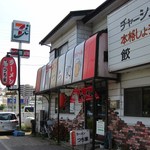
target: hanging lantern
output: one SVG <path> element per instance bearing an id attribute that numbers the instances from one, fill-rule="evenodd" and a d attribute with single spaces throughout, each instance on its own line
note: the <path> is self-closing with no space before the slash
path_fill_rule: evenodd
<path id="1" fill-rule="evenodd" d="M 0 77 L 2 84 L 9 87 L 9 86 L 13 86 L 15 84 L 16 78 L 16 63 L 13 57 L 9 56 L 5 56 L 7 57 L 3 57 L 0 64 Z"/>
<path id="2" fill-rule="evenodd" d="M 59 103 L 59 107 L 62 108 L 65 106 L 65 100 L 66 102 L 65 94 L 64 93 L 60 93 Z"/>

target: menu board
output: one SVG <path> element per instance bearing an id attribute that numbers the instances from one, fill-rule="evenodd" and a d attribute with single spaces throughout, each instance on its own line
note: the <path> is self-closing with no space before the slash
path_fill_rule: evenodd
<path id="1" fill-rule="evenodd" d="M 63 85 L 64 78 L 64 74 L 65 60 L 66 54 L 61 55 L 58 59 L 58 65 L 57 78 L 57 86 Z"/>
<path id="2" fill-rule="evenodd" d="M 81 43 L 75 47 L 74 56 L 73 71 L 73 78 L 72 82 L 74 82 L 82 80 L 82 74 L 83 68 L 83 64 L 84 50 L 84 43 L 86 42 L 83 42 Z"/>
<path id="3" fill-rule="evenodd" d="M 57 58 L 53 60 L 52 64 L 51 73 L 51 77 L 50 88 L 56 87 L 57 71 L 58 58 Z"/>
<path id="4" fill-rule="evenodd" d="M 68 84 L 71 83 L 72 79 L 73 69 L 73 57 L 74 49 L 72 49 L 68 51 L 66 55 L 65 71 L 64 78 L 64 84 Z"/>

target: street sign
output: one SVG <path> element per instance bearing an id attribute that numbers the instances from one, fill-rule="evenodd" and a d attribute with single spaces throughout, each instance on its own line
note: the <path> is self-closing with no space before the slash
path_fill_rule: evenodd
<path id="1" fill-rule="evenodd" d="M 19 42 L 30 43 L 30 23 L 28 22 L 18 21 L 14 20 L 12 24 L 12 32 L 11 41 L 15 42 Z"/>
<path id="2" fill-rule="evenodd" d="M 24 58 L 29 58 L 30 56 L 30 50 L 22 50 L 24 49 L 19 50 L 21 49 L 11 48 L 11 56 L 16 57 L 18 57 L 18 52 L 20 56 Z"/>

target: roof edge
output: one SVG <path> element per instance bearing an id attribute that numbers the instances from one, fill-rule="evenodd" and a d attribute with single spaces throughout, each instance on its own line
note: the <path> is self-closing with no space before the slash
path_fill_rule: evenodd
<path id="1" fill-rule="evenodd" d="M 87 15 L 82 19 L 83 23 L 87 23 L 88 21 L 99 13 L 106 8 L 111 4 L 117 0 L 107 0 L 104 2 L 99 6 L 91 13 Z"/>
<path id="2" fill-rule="evenodd" d="M 39 43 L 39 44 L 43 45 L 48 39 L 50 37 L 54 34 L 56 33 L 54 32 L 57 32 L 63 25 L 69 21 L 72 17 L 77 16 L 87 15 L 91 13 L 92 11 L 93 13 L 93 9 L 88 9 L 90 10 L 84 10 L 74 11 L 70 11 L 70 12 L 60 23 L 47 34 Z"/>

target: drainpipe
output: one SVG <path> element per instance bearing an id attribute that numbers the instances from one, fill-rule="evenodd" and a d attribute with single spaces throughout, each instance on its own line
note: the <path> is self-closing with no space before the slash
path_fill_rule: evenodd
<path id="1" fill-rule="evenodd" d="M 60 125 L 60 124 L 59 120 L 60 122 L 59 118 L 60 108 L 59 104 L 60 98 L 60 89 L 58 89 L 58 107 L 57 105 L 58 109 L 57 116 L 58 121 L 57 119 L 58 123 L 58 138 L 57 142 L 59 145 L 60 141 L 60 129 L 59 131 Z"/>
<path id="2" fill-rule="evenodd" d="M 95 148 L 95 142 L 96 128 L 96 123 L 95 118 L 96 108 L 95 104 L 96 106 L 95 93 L 95 80 L 94 78 L 92 82 L 94 83 L 92 83 L 93 89 L 93 127 L 92 131 L 93 129 L 92 138 L 92 150 L 96 149 Z"/>

